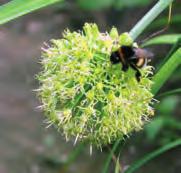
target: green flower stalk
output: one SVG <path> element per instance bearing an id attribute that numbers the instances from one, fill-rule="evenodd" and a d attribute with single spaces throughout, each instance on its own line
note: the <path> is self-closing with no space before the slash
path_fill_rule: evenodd
<path id="1" fill-rule="evenodd" d="M 117 28 L 112 28 L 110 32 L 100 33 L 96 24 L 90 24 L 86 23 L 83 28 L 83 31 L 75 32 L 65 31 L 62 39 L 51 40 L 51 46 L 47 46 L 47 48 L 43 48 L 41 64 L 43 68 L 42 72 L 38 76 L 38 80 L 40 81 L 41 85 L 38 91 L 38 94 L 41 99 L 43 109 L 47 116 L 49 123 L 55 125 L 64 135 L 67 140 L 74 138 L 76 143 L 77 140 L 82 141 L 88 141 L 91 145 L 94 144 L 99 147 L 109 144 L 116 140 L 128 135 L 133 131 L 137 131 L 141 129 L 144 124 L 154 113 L 152 106 L 152 95 L 151 90 L 152 82 L 147 76 L 152 73 L 152 66 L 147 66 L 140 70 L 143 75 L 139 84 L 135 78 L 135 72 L 131 69 L 126 72 L 121 71 L 121 64 L 112 65 L 110 61 L 110 56 L 111 52 L 117 49 L 122 45 L 130 45 L 134 44 L 128 33 L 118 34 Z"/>

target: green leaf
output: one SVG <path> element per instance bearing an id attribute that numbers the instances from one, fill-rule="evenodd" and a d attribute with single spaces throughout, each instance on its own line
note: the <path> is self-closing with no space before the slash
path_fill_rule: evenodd
<path id="1" fill-rule="evenodd" d="M 165 58 L 162 59 L 161 63 L 160 63 L 156 66 L 156 70 L 155 72 L 156 74 L 158 70 L 162 67 L 164 63 L 166 63 L 169 58 L 174 54 L 172 53 L 176 53 L 174 52 L 178 50 L 177 49 L 181 47 L 181 36 L 177 41 L 172 47 L 171 50 L 167 53 L 167 57 L 166 55 Z"/>
<path id="2" fill-rule="evenodd" d="M 145 43 L 141 46 L 144 46 L 152 45 L 161 44 L 175 44 L 180 37 L 181 39 L 181 34 L 170 34 L 168 35 L 164 35 L 153 38 L 149 40 Z"/>
<path id="3" fill-rule="evenodd" d="M 157 97 L 162 97 L 170 95 L 181 94 L 181 88 L 176 89 L 172 90 L 159 94 Z"/>
<path id="4" fill-rule="evenodd" d="M 146 155 L 141 159 L 138 160 L 129 167 L 125 173 L 131 173 L 135 172 L 141 167 L 147 163 L 147 162 L 164 153 L 169 150 L 174 148 L 180 145 L 181 145 L 181 139 L 179 139 L 175 141 L 163 146 L 163 147 L 160 148 Z"/>
<path id="5" fill-rule="evenodd" d="M 121 169 L 119 159 L 119 155 L 116 161 L 115 170 L 114 172 L 116 173 L 120 173 L 121 171 Z"/>
<path id="6" fill-rule="evenodd" d="M 1 6 L 0 7 L 0 24 L 3 24 L 9 21 L 25 14 L 27 14 L 33 11 L 38 9 L 49 5 L 62 0 L 13 0 Z"/>
<path id="7" fill-rule="evenodd" d="M 75 161 L 75 160 L 80 154 L 85 147 L 85 144 L 84 143 L 80 143 L 77 147 L 76 146 L 72 152 L 71 152 L 66 161 L 66 165 L 69 165 Z"/>
<path id="8" fill-rule="evenodd" d="M 167 117 L 165 121 L 165 124 L 170 127 L 174 129 L 181 130 L 181 122 L 180 122 L 172 117 Z"/>
<path id="9" fill-rule="evenodd" d="M 96 10 L 104 8 L 111 6 L 114 0 L 77 0 L 77 2 L 81 8 L 89 10 Z"/>
<path id="10" fill-rule="evenodd" d="M 179 98 L 176 96 L 170 96 L 166 97 L 160 101 L 160 104 L 158 104 L 157 108 L 161 114 L 168 115 L 173 114 L 173 112 L 178 104 L 179 102 Z"/>
<path id="11" fill-rule="evenodd" d="M 153 120 L 153 121 L 146 125 L 145 129 L 146 135 L 148 139 L 148 140 L 152 141 L 150 140 L 154 140 L 162 128 L 164 124 L 164 119 L 163 117 L 159 117 Z"/>
<path id="12" fill-rule="evenodd" d="M 104 166 L 103 169 L 102 173 L 108 173 L 109 164 L 110 164 L 112 157 L 118 146 L 120 142 L 120 140 L 117 140 L 111 150 L 107 158 Z"/>
<path id="13" fill-rule="evenodd" d="M 176 49 L 178 50 L 173 54 L 172 55 L 165 63 L 156 74 L 153 79 L 154 83 L 153 87 L 152 88 L 152 93 L 155 94 L 156 94 L 163 85 L 168 79 L 174 71 L 181 63 L 181 48 L 178 48 L 180 49 Z"/>

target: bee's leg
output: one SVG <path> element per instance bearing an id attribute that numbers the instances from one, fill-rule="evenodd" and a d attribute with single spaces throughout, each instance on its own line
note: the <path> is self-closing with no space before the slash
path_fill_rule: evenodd
<path id="1" fill-rule="evenodd" d="M 138 82 L 140 82 L 141 77 L 141 73 L 137 67 L 135 66 L 136 65 L 131 63 L 130 65 L 132 68 L 133 69 L 136 71 L 135 76 Z"/>
<path id="2" fill-rule="evenodd" d="M 122 63 L 122 71 L 126 72 L 128 70 L 129 66 L 127 63 Z"/>

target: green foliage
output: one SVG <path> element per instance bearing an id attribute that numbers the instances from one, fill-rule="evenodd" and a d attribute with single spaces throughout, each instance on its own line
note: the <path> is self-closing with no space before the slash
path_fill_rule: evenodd
<path id="1" fill-rule="evenodd" d="M 160 117 L 156 118 L 157 119 L 151 121 L 145 128 L 146 136 L 147 136 L 147 140 L 152 141 L 156 138 L 158 134 L 163 127 L 164 123 L 164 119 L 161 117 Z"/>
<path id="2" fill-rule="evenodd" d="M 179 88 L 177 89 L 172 90 L 159 94 L 158 96 L 159 98 L 165 96 L 172 95 L 181 94 L 181 88 Z M 179 74 L 180 74 L 180 73 L 179 72 Z"/>
<path id="3" fill-rule="evenodd" d="M 84 143 L 80 143 L 79 145 L 75 147 L 68 157 L 65 164 L 67 165 L 65 166 L 69 165 L 75 161 L 77 157 L 82 151 L 84 149 L 85 145 Z"/>
<path id="4" fill-rule="evenodd" d="M 125 171 L 125 173 L 131 173 L 135 172 L 141 167 L 147 163 L 147 162 L 164 153 L 169 150 L 181 145 L 181 139 L 179 139 L 175 141 L 167 144 L 160 148 L 150 153 L 145 155 L 144 157 L 143 155 L 143 158 L 138 160 L 129 167 L 128 170 Z"/>
<path id="5" fill-rule="evenodd" d="M 0 24 L 3 24 L 25 14 L 27 14 L 33 11 L 57 2 L 63 0 L 13 0 L 1 6 L 0 7 Z"/>
<path id="6" fill-rule="evenodd" d="M 157 108 L 159 111 L 159 113 L 166 115 L 172 115 L 174 110 L 175 110 L 176 105 L 177 105 L 179 100 L 178 99 L 178 98 L 174 96 L 171 96 L 167 97 L 161 100 L 162 101 L 158 104 Z"/>
<path id="7" fill-rule="evenodd" d="M 178 126 L 179 125 L 181 130 L 181 123 L 176 121 L 172 115 L 174 114 L 174 111 L 179 101 L 178 97 L 174 96 L 170 96 L 163 99 L 162 99 L 156 108 L 157 111 L 159 116 L 151 121 L 150 123 L 146 125 L 145 129 L 146 135 L 148 140 L 153 142 L 153 139 L 156 143 L 160 144 L 159 143 L 165 140 L 165 138 L 172 140 L 174 135 L 170 136 L 165 136 L 165 133 L 169 131 L 171 132 L 169 133 L 175 133 L 175 130 L 179 129 Z"/>
<path id="8" fill-rule="evenodd" d="M 110 152 L 109 151 L 109 155 L 107 157 L 103 168 L 102 173 L 108 173 L 109 165 L 114 154 L 116 150 L 120 143 L 120 140 L 117 140 L 114 144 Z"/>
<path id="9" fill-rule="evenodd" d="M 168 35 L 164 35 L 153 38 L 148 41 L 144 44 L 142 46 L 156 45 L 159 44 L 174 44 L 179 40 L 177 39 L 181 38 L 181 34 L 170 34 Z"/>
<path id="10" fill-rule="evenodd" d="M 166 115 L 159 114 L 159 117 L 156 118 L 151 121 L 145 128 L 146 138 L 150 143 L 153 143 L 154 141 L 155 145 L 164 145 L 169 142 L 170 142 L 179 138 L 179 133 L 181 129 L 181 123 L 178 121 L 174 119 L 173 114 L 164 114 Z"/>
<path id="11" fill-rule="evenodd" d="M 116 160 L 116 163 L 114 173 L 120 173 L 122 171 L 120 166 L 119 157 L 119 155 Z"/>
<path id="12" fill-rule="evenodd" d="M 116 35 L 115 28 L 109 33 L 100 33 L 96 24 L 85 24 L 83 32 L 71 32 L 68 30 L 64 32 L 63 39 L 55 40 L 51 40 L 52 44 L 50 48 L 44 50 L 42 54 L 43 59 L 42 60 L 43 70 L 39 76 L 41 86 L 39 90 L 39 94 L 43 104 L 42 106 L 51 124 L 57 124 L 67 139 L 73 137 L 80 140 L 86 140 L 98 146 L 106 145 L 114 141 L 123 137 L 123 135 L 127 135 L 132 131 L 141 129 L 144 122 L 154 113 L 150 105 L 152 99 L 152 95 L 150 91 L 152 84 L 151 80 L 147 77 L 151 72 L 151 67 L 147 66 L 141 70 L 142 76 L 141 82 L 138 83 L 135 77 L 135 72 L 131 69 L 126 73 L 120 70 L 122 64 L 111 65 L 110 60 L 110 55 L 113 49 L 117 48 L 121 45 L 131 43 L 131 40 L 128 34 L 123 34 L 122 36 Z"/>
<path id="13" fill-rule="evenodd" d="M 179 38 L 178 39 L 176 43 L 175 43 L 167 54 L 162 60 L 161 63 L 157 64 L 156 67 L 156 74 L 157 72 L 168 60 L 181 46 L 181 37 Z M 175 76 L 177 72 L 179 75 L 177 76 L 180 76 L 180 72 L 178 68 L 176 72 L 175 71 Z M 174 62 L 177 63 L 177 61 Z M 179 61 L 178 62 L 179 64 Z"/>
<path id="14" fill-rule="evenodd" d="M 152 90 L 152 91 L 155 95 L 159 90 L 168 79 L 175 70 L 176 68 L 180 66 L 181 62 L 181 48 L 179 48 L 165 63 L 159 70 L 157 74 L 155 75 L 153 81 L 154 79 L 154 84 Z"/>

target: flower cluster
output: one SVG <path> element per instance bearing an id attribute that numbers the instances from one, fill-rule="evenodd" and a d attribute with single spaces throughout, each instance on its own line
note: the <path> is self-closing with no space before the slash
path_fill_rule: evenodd
<path id="1" fill-rule="evenodd" d="M 67 140 L 73 137 L 77 140 L 83 141 L 87 141 L 100 147 L 111 143 L 115 140 L 129 134 L 130 132 L 139 130 L 143 127 L 144 122 L 148 120 L 150 115 L 153 115 L 153 110 L 150 105 L 152 101 L 153 96 L 150 90 L 152 82 L 147 76 L 152 73 L 152 69 L 149 65 L 140 70 L 142 74 L 141 82 L 138 83 L 135 78 L 135 72 L 131 69 L 126 72 L 121 71 L 121 64 L 112 65 L 110 62 L 110 56 L 111 52 L 119 48 L 120 45 L 131 45 L 134 43 L 127 32 L 119 35 L 116 28 L 112 28 L 109 33 L 100 33 L 96 24 L 90 24 L 86 23 L 83 28 L 83 31 L 75 32 L 65 31 L 62 39 L 51 40 L 51 45 L 43 49 L 41 63 L 43 68 L 42 72 L 37 76 L 41 84 L 37 94 L 41 97 L 42 106 L 47 116 L 50 123 L 56 125 L 61 131 L 63 133 Z"/>

